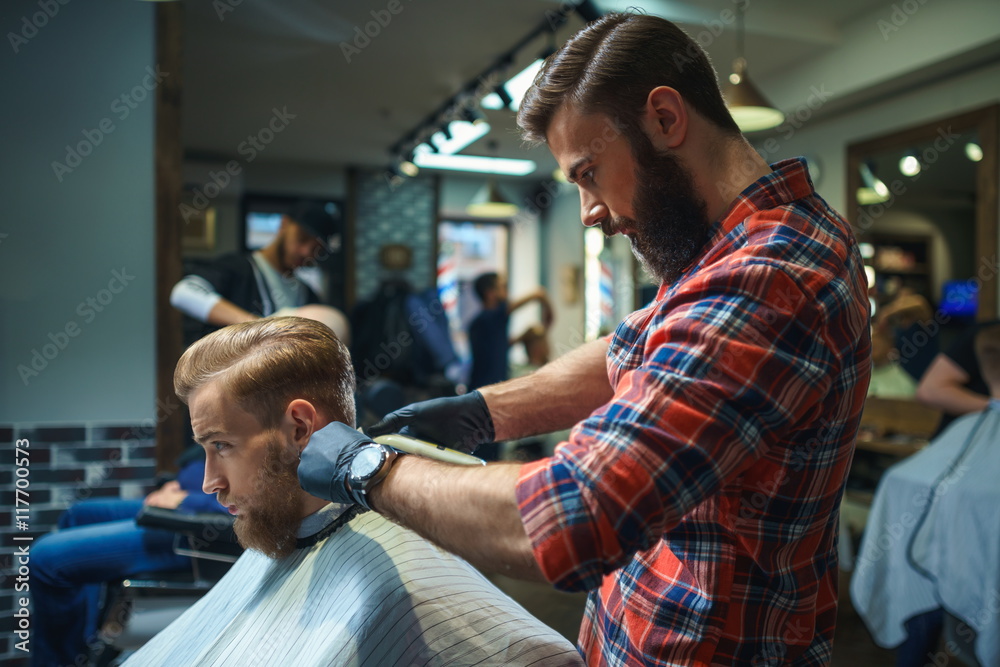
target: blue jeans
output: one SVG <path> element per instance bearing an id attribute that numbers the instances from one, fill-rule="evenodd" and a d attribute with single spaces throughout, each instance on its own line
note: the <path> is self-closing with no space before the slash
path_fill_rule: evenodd
<path id="1" fill-rule="evenodd" d="M 172 553 L 174 533 L 137 527 L 134 520 L 142 505 L 142 500 L 90 500 L 74 504 L 60 518 L 58 531 L 41 537 L 31 548 L 32 579 L 30 585 L 34 611 L 33 666 L 75 665 L 79 656 L 85 654 L 88 640 L 96 633 L 100 584 L 144 572 L 180 570 L 190 566 L 190 559 Z"/>

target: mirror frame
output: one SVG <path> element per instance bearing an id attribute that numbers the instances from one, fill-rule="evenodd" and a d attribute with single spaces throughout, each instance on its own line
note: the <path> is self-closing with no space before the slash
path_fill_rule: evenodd
<path id="1" fill-rule="evenodd" d="M 860 229 L 858 223 L 861 206 L 857 204 L 855 192 L 862 185 L 859 169 L 862 160 L 871 154 L 894 149 L 902 149 L 937 137 L 940 128 L 947 127 L 958 133 L 977 130 L 984 158 L 978 163 L 976 181 L 975 246 L 979 258 L 993 256 L 993 267 L 1000 262 L 998 243 L 998 225 L 1000 221 L 1000 200 L 997 195 L 1000 184 L 1000 147 L 997 140 L 1000 134 L 1000 103 L 988 106 L 847 145 L 847 189 L 846 206 L 849 221 L 860 240 L 866 230 Z M 981 282 L 977 321 L 996 319 L 998 307 L 998 280 L 994 272 Z"/>

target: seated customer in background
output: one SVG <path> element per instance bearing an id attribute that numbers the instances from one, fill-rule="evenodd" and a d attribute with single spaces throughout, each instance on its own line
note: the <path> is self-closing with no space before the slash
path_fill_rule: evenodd
<path id="1" fill-rule="evenodd" d="M 957 419 L 925 449 L 886 470 L 877 488 L 851 581 L 851 598 L 879 646 L 897 647 L 897 666 L 945 664 L 934 660 L 946 610 L 960 621 L 954 639 L 966 645 L 974 643 L 977 660 L 983 665 L 1000 665 L 1000 568 L 996 567 L 1000 559 L 1000 486 L 996 481 L 1000 473 L 1000 324 L 981 329 L 975 340 L 975 352 L 991 394 L 986 409 Z M 956 643 L 951 652 L 962 649 Z"/>
<path id="2" fill-rule="evenodd" d="M 874 397 L 901 399 L 912 399 L 916 391 L 917 383 L 898 363 L 899 352 L 895 348 L 891 335 L 887 332 L 874 329 L 872 335 L 872 372 L 867 393 L 867 397 Z"/>
<path id="3" fill-rule="evenodd" d="M 897 351 L 895 361 L 915 382 L 919 381 L 938 352 L 937 325 L 929 326 L 934 316 L 934 310 L 927 298 L 908 287 L 902 286 L 897 278 L 893 278 L 888 281 L 887 289 L 892 295 L 891 299 L 880 306 L 875 312 L 872 324 L 875 333 L 884 333 L 891 337 L 892 345 Z"/>
<path id="4" fill-rule="evenodd" d="M 915 400 L 944 412 L 938 430 L 939 434 L 951 423 L 960 416 L 985 409 L 990 399 L 990 392 L 982 374 L 974 350 L 974 338 L 982 328 L 1000 324 L 1000 319 L 971 325 L 947 349 L 936 356 L 919 382 Z"/>
<path id="5" fill-rule="evenodd" d="M 173 552 L 174 532 L 137 527 L 134 519 L 144 504 L 189 513 L 226 511 L 214 497 L 201 490 L 206 461 L 201 448 L 193 446 L 178 461 L 178 476 L 142 499 L 93 499 L 75 503 L 60 517 L 57 531 L 42 537 L 31 549 L 32 578 L 30 588 L 34 609 L 34 627 L 33 664 L 39 666 L 78 664 L 77 659 L 86 654 L 88 641 L 97 631 L 100 584 L 142 573 L 175 571 L 190 568 L 190 559 Z"/>
<path id="6" fill-rule="evenodd" d="M 582 665 L 574 646 L 525 612 L 461 559 L 442 551 L 410 531 L 360 507 L 335 504 L 304 493 L 297 480 L 298 457 L 316 431 L 330 424 L 350 430 L 354 422 L 354 374 L 347 351 L 328 328 L 311 320 L 281 317 L 234 325 L 218 331 L 192 345 L 179 361 L 175 374 L 175 392 L 189 405 L 193 429 L 207 456 L 204 486 L 236 515 L 235 532 L 246 551 L 224 578 L 204 597 L 129 659 L 129 665 L 372 665 L 456 664 L 503 665 Z"/>

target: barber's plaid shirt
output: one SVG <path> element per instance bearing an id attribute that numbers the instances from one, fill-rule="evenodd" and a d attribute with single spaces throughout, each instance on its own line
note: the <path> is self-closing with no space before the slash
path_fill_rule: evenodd
<path id="1" fill-rule="evenodd" d="M 661 286 L 655 303 L 629 316 L 618 328 L 609 346 L 609 373 L 615 397 L 577 426 L 553 458 L 525 465 L 516 490 L 522 516 L 542 571 L 561 589 L 591 591 L 579 644 L 591 665 L 823 665 L 829 663 L 836 616 L 838 508 L 852 455 L 870 372 L 869 304 L 861 258 L 850 226 L 815 193 L 802 159 L 772 164 L 774 171 L 742 192 L 712 231 L 712 238 L 695 267 L 673 284 Z"/>

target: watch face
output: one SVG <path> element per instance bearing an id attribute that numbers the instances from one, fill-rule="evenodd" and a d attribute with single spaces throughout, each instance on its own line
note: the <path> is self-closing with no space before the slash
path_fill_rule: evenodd
<path id="1" fill-rule="evenodd" d="M 367 446 L 360 451 L 354 458 L 351 464 L 351 476 L 359 480 L 363 481 L 368 479 L 378 472 L 384 460 L 385 456 L 384 452 L 380 446 Z"/>

